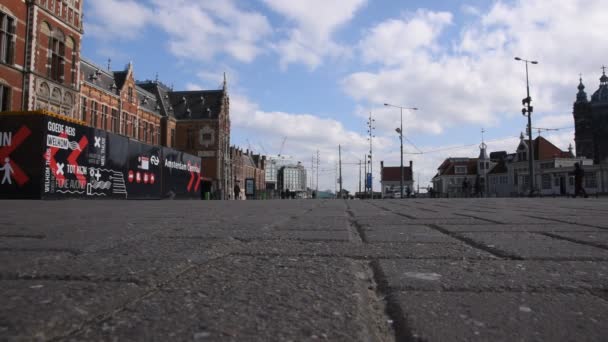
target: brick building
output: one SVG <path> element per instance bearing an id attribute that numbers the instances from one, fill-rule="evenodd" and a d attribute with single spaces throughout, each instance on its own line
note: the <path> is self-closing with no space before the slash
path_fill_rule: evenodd
<path id="1" fill-rule="evenodd" d="M 231 165 L 229 100 L 225 79 L 222 88 L 216 90 L 174 91 L 157 81 L 146 81 L 137 83 L 138 87 L 154 95 L 160 111 L 161 143 L 197 156 L 202 157 L 202 172 L 207 180 L 203 182 L 204 192 L 211 192 L 216 199 L 227 199 L 231 197 L 234 185 Z"/>
<path id="2" fill-rule="evenodd" d="M 111 72 L 102 68 L 82 58 L 81 66 L 80 113 L 78 118 L 84 121 L 91 126 L 127 136 L 140 141 L 151 144 L 161 144 L 161 108 L 156 96 L 135 83 L 133 66 L 130 62 L 124 70 Z"/>
<path id="3" fill-rule="evenodd" d="M 234 147 L 230 147 L 230 152 L 232 164 L 232 174 L 234 178 L 234 184 L 238 184 L 241 191 L 240 198 L 245 198 L 246 194 L 246 179 L 254 179 L 256 195 L 256 198 L 261 198 L 261 194 L 265 192 L 266 186 L 265 171 L 266 163 L 266 157 L 252 152 L 248 150 L 244 151 L 242 149 L 232 146 Z M 233 194 L 229 197 L 233 198 Z"/>
<path id="4" fill-rule="evenodd" d="M 27 0 L 4 0 L 0 6 L 0 111 L 46 109 L 72 117 L 77 117 L 79 95 L 78 94 L 79 55 L 82 32 L 82 0 Z"/>
<path id="5" fill-rule="evenodd" d="M 577 96 L 573 108 L 573 114 L 575 125 L 575 135 L 576 157 L 585 157 L 593 160 L 595 164 L 608 163 L 608 77 L 605 72 L 605 67 L 604 71 L 600 79 L 600 86 L 593 94 L 589 100 L 584 90 L 585 88 L 581 78 L 579 83 Z"/>
<path id="6" fill-rule="evenodd" d="M 400 166 L 394 167 L 385 167 L 383 161 L 381 161 L 381 185 L 382 197 L 390 197 L 401 196 L 400 186 L 401 182 L 401 173 Z M 413 162 L 410 161 L 409 167 L 405 166 L 403 168 L 403 195 L 407 194 L 407 190 L 409 187 L 410 192 L 414 193 L 413 184 Z"/>
<path id="7" fill-rule="evenodd" d="M 233 183 L 230 153 L 230 130 L 229 101 L 225 81 L 222 89 L 198 91 L 174 91 L 157 80 L 153 81 L 136 82 L 132 62 L 122 70 L 112 71 L 81 58 L 80 49 L 82 34 L 82 12 L 83 0 L 3 0 L 0 6 L 0 111 L 14 111 L 44 109 L 86 122 L 90 126 L 103 129 L 151 144 L 159 144 L 200 156 L 203 160 L 202 171 L 205 176 L 202 192 L 212 192 L 215 199 L 227 198 L 232 191 Z"/>

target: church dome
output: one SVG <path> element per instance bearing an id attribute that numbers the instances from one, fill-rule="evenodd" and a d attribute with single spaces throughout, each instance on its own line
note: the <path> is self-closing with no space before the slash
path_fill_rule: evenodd
<path id="1" fill-rule="evenodd" d="M 591 101 L 594 102 L 608 102 L 608 77 L 605 73 L 605 69 L 602 76 L 600 79 L 600 87 L 592 96 Z"/>

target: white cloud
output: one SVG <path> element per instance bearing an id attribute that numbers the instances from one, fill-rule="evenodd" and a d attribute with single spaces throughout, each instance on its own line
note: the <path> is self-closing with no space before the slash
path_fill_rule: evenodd
<path id="1" fill-rule="evenodd" d="M 155 0 L 155 12 L 157 24 L 161 26 L 170 36 L 169 47 L 174 55 L 187 59 L 207 61 L 219 54 L 224 53 L 242 62 L 250 62 L 263 52 L 263 48 L 260 46 L 266 36 L 270 34 L 272 30 L 265 16 L 258 13 L 239 9 L 232 0 L 195 2 L 183 0 L 171 1 Z"/>
<path id="2" fill-rule="evenodd" d="M 445 12 L 433 12 L 425 10 L 420 10 L 410 19 L 406 18 L 402 19 L 389 19 L 372 28 L 365 34 L 365 38 L 360 43 L 360 48 L 363 58 L 367 62 L 380 62 L 386 65 L 397 65 L 406 62 L 408 57 L 421 50 L 426 49 L 433 50 L 438 48 L 436 40 L 443 29 L 452 22 L 452 17 L 451 13 Z"/>
<path id="3" fill-rule="evenodd" d="M 325 57 L 337 57 L 347 54 L 347 48 L 334 42 L 332 36 L 338 28 L 351 20 L 357 11 L 365 4 L 367 0 L 316 0 L 300 1 L 264 0 L 265 4 L 274 11 L 286 17 L 293 24 L 293 28 L 287 30 L 287 38 L 276 43 L 274 47 L 279 55 L 281 65 L 284 69 L 291 63 L 302 63 L 313 69 L 322 64 Z"/>
<path id="4" fill-rule="evenodd" d="M 134 39 L 146 25 L 153 16 L 151 10 L 144 5 L 132 0 L 91 0 L 90 3 L 91 8 L 90 13 L 95 15 L 85 16 L 85 28 L 86 32 L 102 40 L 127 39 Z M 91 18 L 91 22 L 89 22 L 88 18 Z"/>
<path id="5" fill-rule="evenodd" d="M 570 113 L 576 95 L 579 71 L 584 73 L 588 93 L 592 93 L 598 86 L 599 68 L 608 52 L 608 37 L 598 28 L 604 25 L 606 11 L 603 2 L 598 0 L 583 0 L 576 2 L 565 0 L 548 1 L 531 0 L 511 2 L 498 1 L 485 13 L 467 17 L 470 21 L 462 28 L 459 36 L 440 46 L 437 42 L 450 21 L 448 16 L 436 12 L 420 11 L 406 20 L 402 18 L 389 19 L 367 31 L 360 44 L 360 54 L 364 62 L 378 62 L 376 70 L 364 68 L 347 76 L 342 83 L 344 92 L 367 107 L 381 106 L 385 102 L 422 108 L 408 126 L 434 134 L 462 125 L 482 125 L 488 127 L 499 124 L 505 116 L 521 115 L 521 99 L 525 97 L 525 70 L 523 64 L 512 59 L 516 56 L 539 60 L 541 64 L 530 67 L 530 87 L 536 116 Z M 425 32 L 413 40 L 406 37 L 416 36 L 413 32 Z M 566 117 L 561 117 L 562 123 L 567 123 Z"/>

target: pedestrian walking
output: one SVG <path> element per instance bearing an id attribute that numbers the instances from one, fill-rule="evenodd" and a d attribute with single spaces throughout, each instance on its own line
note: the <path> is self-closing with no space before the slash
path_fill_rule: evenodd
<path id="1" fill-rule="evenodd" d="M 234 199 L 236 200 L 240 199 L 240 194 L 241 190 L 238 184 L 235 184 L 234 189 Z"/>
<path id="2" fill-rule="evenodd" d="M 475 197 L 480 197 L 481 193 L 481 180 L 479 175 L 477 175 L 475 179 L 474 187 L 474 191 Z"/>
<path id="3" fill-rule="evenodd" d="M 465 177 L 462 183 L 462 190 L 464 197 L 468 197 L 469 195 L 469 182 L 467 177 Z"/>
<path id="4" fill-rule="evenodd" d="M 575 168 L 573 173 L 575 178 L 575 191 L 573 197 L 574 198 L 575 198 L 579 195 L 585 196 L 583 197 L 585 198 L 589 197 L 588 196 L 583 186 L 584 171 L 579 163 L 575 163 L 573 168 Z"/>

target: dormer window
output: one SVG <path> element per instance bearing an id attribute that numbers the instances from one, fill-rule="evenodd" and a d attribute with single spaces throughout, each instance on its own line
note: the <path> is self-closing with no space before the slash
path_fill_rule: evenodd
<path id="1" fill-rule="evenodd" d="M 455 169 L 455 173 L 458 174 L 466 174 L 467 172 L 467 167 L 465 166 L 456 166 Z"/>

